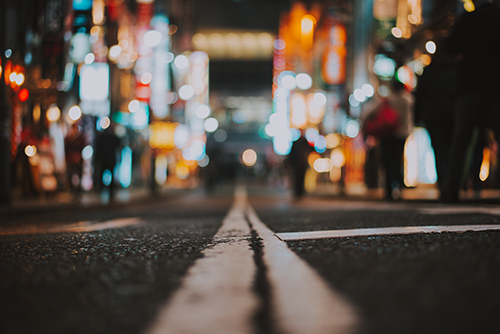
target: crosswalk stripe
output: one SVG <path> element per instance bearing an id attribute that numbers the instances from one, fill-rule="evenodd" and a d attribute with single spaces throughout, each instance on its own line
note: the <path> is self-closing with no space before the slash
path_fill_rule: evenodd
<path id="1" fill-rule="evenodd" d="M 247 210 L 249 221 L 262 239 L 264 244 L 263 257 L 264 261 L 267 266 L 268 278 L 271 288 L 272 305 L 278 326 L 281 332 L 288 334 L 300 334 L 305 333 L 326 334 L 336 333 L 341 334 L 354 332 L 358 323 L 358 316 L 352 304 L 337 292 L 330 288 L 324 280 L 304 261 L 288 248 L 286 244 L 275 236 L 260 220 L 253 209 L 249 206 Z"/>
<path id="2" fill-rule="evenodd" d="M 321 239 L 366 236 L 388 235 L 407 234 L 453 232 L 457 233 L 473 231 L 500 230 L 500 225 L 452 225 L 450 226 L 419 226 L 397 227 L 371 228 L 336 230 L 320 231 L 298 232 L 292 232 L 276 233 L 276 237 L 284 241 Z"/>
<path id="3" fill-rule="evenodd" d="M 248 334 L 253 333 L 252 318 L 258 306 L 258 298 L 252 291 L 256 268 L 249 241 L 251 234 L 250 229 L 244 215 L 245 204 L 237 197 L 235 203 L 225 218 L 221 227 L 214 237 L 212 247 L 206 248 L 203 252 L 203 257 L 197 260 L 189 270 L 180 287 L 169 302 L 163 308 L 147 334 L 185 333 L 194 334 L 198 333 L 211 334 Z"/>

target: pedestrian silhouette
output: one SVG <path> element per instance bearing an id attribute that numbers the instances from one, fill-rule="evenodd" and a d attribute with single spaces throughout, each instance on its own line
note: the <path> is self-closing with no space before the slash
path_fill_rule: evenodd
<path id="1" fill-rule="evenodd" d="M 455 104 L 457 96 L 458 84 L 457 62 L 455 57 L 449 53 L 446 48 L 447 44 L 447 38 L 441 38 L 437 43 L 436 51 L 432 58 L 431 64 L 427 66 L 419 80 L 415 94 L 415 104 L 414 108 L 415 118 L 415 123 L 425 127 L 429 133 L 431 139 L 431 143 L 435 153 L 436 167 L 439 188 L 442 194 L 446 171 L 448 170 L 448 160 L 453 132 L 453 124 Z"/>
<path id="2" fill-rule="evenodd" d="M 401 190 L 403 183 L 403 161 L 404 147 L 406 139 L 410 134 L 413 128 L 413 97 L 402 83 L 393 79 L 392 86 L 392 91 L 387 100 L 390 106 L 398 113 L 399 125 L 394 134 L 380 139 L 382 154 L 382 162 L 385 173 L 385 200 L 395 200 L 400 198 Z"/>
<path id="3" fill-rule="evenodd" d="M 490 2 L 484 1 L 475 1 L 477 8 L 472 12 L 463 14 L 456 25 L 449 39 L 449 49 L 455 54 L 459 54 L 462 58 L 459 64 L 458 81 L 459 87 L 455 115 L 454 129 L 449 158 L 449 168 L 445 181 L 442 196 L 443 202 L 455 202 L 459 200 L 458 192 L 462 185 L 464 167 L 467 148 L 471 140 L 474 129 L 477 125 L 486 125 L 495 132 L 496 139 L 500 138 L 500 100 L 497 95 L 500 90 L 500 40 L 500 7 Z"/>
<path id="4" fill-rule="evenodd" d="M 117 155 L 119 154 L 120 140 L 115 133 L 114 126 L 112 123 L 109 127 L 97 136 L 95 152 L 95 172 L 97 177 L 97 181 L 100 186 L 98 190 L 102 191 L 107 188 L 109 192 L 109 200 L 110 202 L 114 200 L 116 181 L 114 176 L 114 172 L 117 161 Z"/>
<path id="5" fill-rule="evenodd" d="M 296 199 L 300 199 L 305 193 L 305 177 L 308 167 L 308 156 L 313 150 L 312 146 L 308 142 L 306 138 L 302 135 L 294 142 L 293 142 L 291 150 L 286 160 L 287 165 L 292 178 L 293 194 Z"/>

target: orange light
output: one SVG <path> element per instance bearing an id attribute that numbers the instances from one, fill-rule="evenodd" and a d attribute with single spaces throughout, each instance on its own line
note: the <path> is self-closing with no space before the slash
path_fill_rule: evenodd
<path id="1" fill-rule="evenodd" d="M 303 16 L 301 22 L 301 43 L 302 47 L 304 50 L 308 50 L 312 48 L 314 41 L 314 29 L 316 24 L 316 20 L 314 16 L 308 14 L 308 15 Z"/>
<path id="2" fill-rule="evenodd" d="M 19 100 L 22 102 L 26 102 L 29 97 L 29 91 L 27 89 L 23 88 L 23 90 L 22 88 L 18 94 Z"/>

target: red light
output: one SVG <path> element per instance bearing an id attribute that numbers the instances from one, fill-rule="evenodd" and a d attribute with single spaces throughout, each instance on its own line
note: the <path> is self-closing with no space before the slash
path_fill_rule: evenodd
<path id="1" fill-rule="evenodd" d="M 21 102 L 25 102 L 29 97 L 29 92 L 28 90 L 24 88 L 23 90 L 22 88 L 18 94 L 19 99 Z"/>

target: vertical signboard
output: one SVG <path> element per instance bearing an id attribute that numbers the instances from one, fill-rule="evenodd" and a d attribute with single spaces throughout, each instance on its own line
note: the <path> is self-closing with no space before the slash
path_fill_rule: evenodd
<path id="1" fill-rule="evenodd" d="M 344 83 L 346 76 L 346 30 L 343 24 L 331 20 L 325 27 L 326 43 L 326 47 L 323 54 L 322 65 L 322 77 L 325 83 L 332 85 L 338 85 Z"/>

